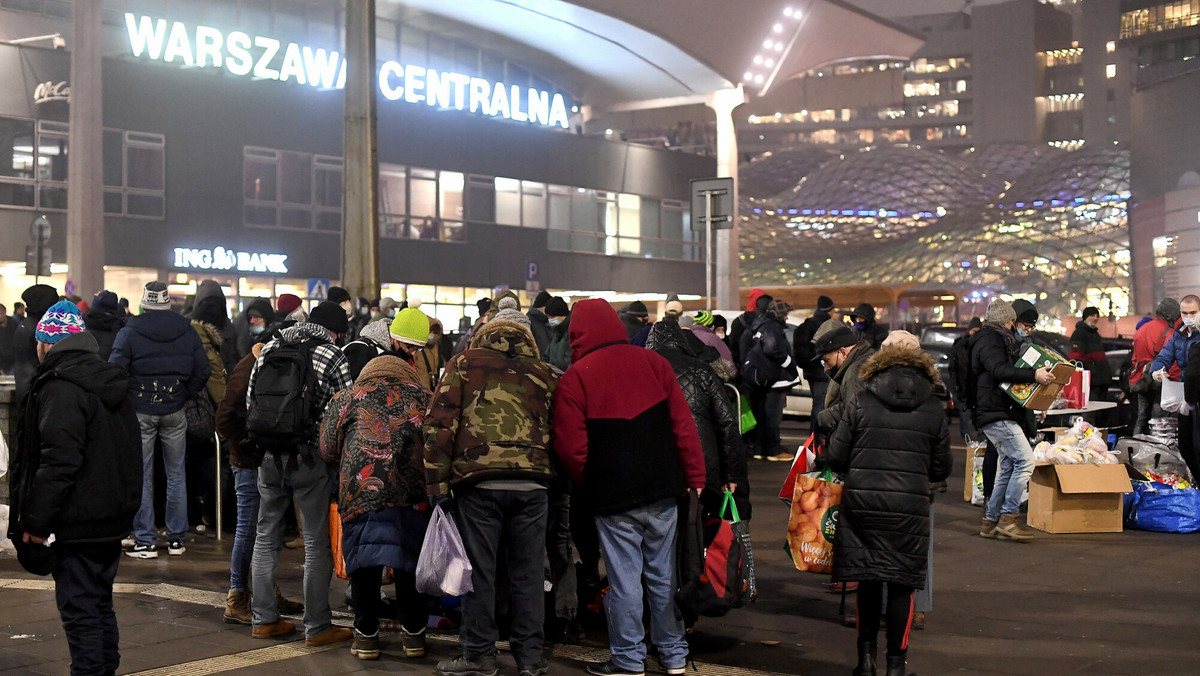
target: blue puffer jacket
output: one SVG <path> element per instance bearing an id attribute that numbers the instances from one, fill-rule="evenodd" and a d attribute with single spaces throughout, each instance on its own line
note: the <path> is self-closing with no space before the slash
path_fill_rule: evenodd
<path id="1" fill-rule="evenodd" d="M 398 506 L 367 512 L 354 519 L 343 523 L 342 544 L 347 573 L 351 574 L 362 568 L 377 566 L 387 566 L 399 571 L 414 573 L 431 516 L 431 511 Z"/>
<path id="2" fill-rule="evenodd" d="M 187 318 L 168 310 L 153 310 L 130 319 L 125 327 L 120 330 L 115 339 L 109 361 L 123 367 L 130 375 L 130 389 L 138 413 L 150 415 L 165 415 L 179 411 L 187 400 L 203 390 L 211 372 L 211 366 L 198 335 Z"/>

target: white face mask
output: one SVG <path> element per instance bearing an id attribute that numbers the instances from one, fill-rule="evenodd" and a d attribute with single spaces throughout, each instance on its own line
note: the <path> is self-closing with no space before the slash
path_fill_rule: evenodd
<path id="1" fill-rule="evenodd" d="M 555 327 L 561 324 L 563 318 L 552 317 L 548 319 L 548 325 L 551 327 Z"/>
<path id="2" fill-rule="evenodd" d="M 1196 325 L 1197 318 L 1194 316 L 1190 317 L 1182 317 L 1182 321 L 1184 325 L 1190 328 Z"/>

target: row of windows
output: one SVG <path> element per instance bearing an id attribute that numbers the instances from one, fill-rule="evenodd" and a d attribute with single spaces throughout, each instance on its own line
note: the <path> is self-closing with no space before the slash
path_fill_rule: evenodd
<path id="1" fill-rule="evenodd" d="M 905 81 L 904 86 L 904 94 L 905 98 L 961 94 L 969 92 L 969 81 L 964 79 L 954 80 L 923 80 Z"/>
<path id="2" fill-rule="evenodd" d="M 466 241 L 465 221 L 547 230 L 548 244 L 551 249 L 610 255 L 696 260 L 703 253 L 682 202 L 500 177 L 490 177 L 388 164 L 380 165 L 378 183 L 380 236 L 389 238 L 457 242 Z M 247 226 L 338 232 L 341 228 L 342 163 L 340 158 L 246 146 L 244 153 L 244 221 Z"/>
<path id="3" fill-rule="evenodd" d="M 817 145 L 857 146 L 884 143 L 890 144 L 937 141 L 965 138 L 970 137 L 970 126 L 962 124 L 927 128 L 877 129 L 852 129 L 846 130 L 824 129 L 807 132 L 787 133 L 771 137 L 771 142 L 784 145 L 794 145 L 798 144 Z M 758 138 L 761 142 L 766 140 L 766 134 L 760 134 Z"/>
<path id="4" fill-rule="evenodd" d="M 68 188 L 69 128 L 66 123 L 0 116 L 0 206 L 59 211 L 67 209 Z M 102 141 L 103 185 L 104 213 L 113 215 L 160 219 L 165 216 L 165 139 L 162 135 L 105 128 Z"/>
<path id="5" fill-rule="evenodd" d="M 1124 39 L 1161 31 L 1193 26 L 1200 24 L 1200 0 L 1179 0 L 1172 2 L 1167 2 L 1151 7 L 1122 13 L 1120 38 Z"/>
<path id="6" fill-rule="evenodd" d="M 1189 61 L 1200 57 L 1200 37 L 1190 37 L 1182 39 L 1162 42 L 1154 45 L 1138 48 L 1137 63 L 1139 68 L 1177 61 Z"/>
<path id="7" fill-rule="evenodd" d="M 910 118 L 939 117 L 955 117 L 961 115 L 970 115 L 972 111 L 971 102 L 954 99 L 928 103 L 897 107 L 855 109 L 831 109 L 811 111 L 803 110 L 797 113 L 778 113 L 769 116 L 751 115 L 747 121 L 752 124 L 795 124 L 857 121 L 862 120 L 893 120 Z"/>

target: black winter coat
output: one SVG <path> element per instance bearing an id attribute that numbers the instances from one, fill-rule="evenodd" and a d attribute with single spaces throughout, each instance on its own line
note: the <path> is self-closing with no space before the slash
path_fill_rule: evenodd
<path id="1" fill-rule="evenodd" d="M 143 464 L 139 426 L 129 393 L 128 376 L 122 369 L 98 359 L 96 339 L 86 332 L 65 337 L 50 350 L 36 375 L 24 405 L 9 481 L 13 520 L 10 532 L 26 532 L 43 538 L 54 532 L 57 543 L 121 541 L 131 530 L 132 522 L 141 502 Z"/>
<path id="2" fill-rule="evenodd" d="M 92 310 L 84 318 L 86 332 L 92 335 L 96 340 L 99 347 L 98 355 L 101 360 L 107 361 L 111 353 L 116 335 L 126 322 L 126 316 L 121 309 L 118 314 L 113 314 Z"/>
<path id="3" fill-rule="evenodd" d="M 181 410 L 187 400 L 199 393 L 205 386 L 211 374 L 211 366 L 199 336 L 185 317 L 169 310 L 152 310 L 130 319 L 118 333 L 109 361 L 123 367 L 130 376 L 129 384 L 138 412 L 151 415 L 165 415 Z"/>
<path id="4" fill-rule="evenodd" d="M 1035 369 L 1025 368 L 1016 368 L 1010 350 L 1016 339 L 1012 333 L 985 322 L 984 327 L 970 338 L 971 369 L 975 390 L 972 418 L 973 424 L 979 429 L 990 423 L 1007 420 L 1023 425 L 1026 418 L 1026 410 L 999 387 L 1001 383 L 1031 384 L 1036 382 Z"/>
<path id="5" fill-rule="evenodd" d="M 743 491 L 743 484 L 747 484 L 747 462 L 744 448 L 741 442 L 739 422 L 720 379 L 709 365 L 697 357 L 687 339 L 688 332 L 680 328 L 677 322 L 668 320 L 655 323 L 651 329 L 646 347 L 667 359 L 675 374 L 689 407 L 699 435 L 704 456 L 706 472 L 705 488 L 700 500 L 714 511 L 719 508 L 723 493 L 723 484 L 738 483 L 737 498 L 745 491 L 747 500 L 738 499 L 739 514 L 744 519 L 749 519 L 748 484 Z"/>
<path id="6" fill-rule="evenodd" d="M 829 377 L 825 372 L 819 359 L 813 359 L 819 356 L 815 354 L 812 341 L 818 328 L 831 317 L 829 313 L 817 311 L 812 317 L 805 320 L 795 331 L 793 335 L 793 354 L 804 375 L 805 380 L 810 383 L 821 382 L 829 382 Z"/>
<path id="7" fill-rule="evenodd" d="M 876 352 L 867 341 L 861 341 L 851 351 L 846 360 L 830 380 L 830 384 L 826 393 L 825 407 L 817 416 L 814 422 L 814 432 L 824 436 L 831 435 L 842 418 L 847 403 L 864 388 L 860 373 L 862 368 Z"/>
<path id="8" fill-rule="evenodd" d="M 548 318 L 542 310 L 536 308 L 532 308 L 525 314 L 530 322 L 530 329 L 537 347 L 539 355 L 544 355 L 553 337 L 551 328 L 549 327 Z"/>
<path id="9" fill-rule="evenodd" d="M 741 335 L 739 347 L 741 358 L 739 369 L 746 384 L 761 389 L 787 389 L 782 383 L 791 383 L 799 379 L 799 370 L 793 357 L 781 322 L 764 313 L 758 316 L 753 325 Z M 761 349 L 757 349 L 755 345 L 761 345 Z"/>
<path id="10" fill-rule="evenodd" d="M 952 467 L 947 419 L 939 402 L 931 395 L 938 376 L 932 357 L 918 349 L 890 348 L 877 352 L 860 371 L 867 388 L 851 399 L 826 451 L 830 468 L 844 475 L 844 487 L 834 546 L 833 581 L 885 581 L 921 589 L 925 583 L 928 550 L 930 483 L 947 479 Z"/>

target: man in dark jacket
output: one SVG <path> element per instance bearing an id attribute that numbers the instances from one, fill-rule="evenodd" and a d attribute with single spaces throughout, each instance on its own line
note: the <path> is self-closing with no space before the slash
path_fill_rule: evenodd
<path id="1" fill-rule="evenodd" d="M 1090 401 L 1101 401 L 1106 398 L 1108 388 L 1112 381 L 1112 374 L 1098 329 L 1100 314 L 1098 308 L 1088 307 L 1083 310 L 1080 320 L 1070 338 L 1070 348 L 1068 359 L 1081 362 L 1090 373 Z"/>
<path id="2" fill-rule="evenodd" d="M 815 417 L 823 410 L 825 397 L 828 389 L 829 378 L 821 366 L 817 355 L 813 350 L 813 340 L 819 327 L 831 319 L 830 312 L 835 308 L 834 301 L 830 298 L 823 295 L 818 298 L 815 312 L 796 329 L 793 336 L 793 354 L 804 375 L 804 379 L 808 385 L 812 398 L 812 408 L 810 416 Z"/>
<path id="3" fill-rule="evenodd" d="M 705 485 L 704 455 L 691 413 L 670 364 L 656 353 L 629 345 L 624 326 L 606 300 L 594 299 L 576 303 L 571 327 L 572 365 L 562 378 L 555 396 L 553 419 L 555 451 L 593 509 L 609 577 L 610 591 L 604 600 L 612 658 L 608 662 L 588 665 L 588 672 L 598 676 L 641 675 L 644 671 L 643 584 L 649 596 L 650 634 L 667 674 L 683 674 L 688 652 L 682 619 L 676 615 L 675 603 L 677 499 L 688 489 L 698 493 Z"/>
<path id="4" fill-rule="evenodd" d="M 623 308 L 619 314 L 622 322 L 625 327 L 628 339 L 632 343 L 638 335 L 642 333 L 649 325 L 648 318 L 648 310 L 644 303 L 638 299 Z"/>
<path id="5" fill-rule="evenodd" d="M 1047 384 L 1055 380 L 1048 369 L 1015 368 L 1010 350 L 1018 338 L 1012 333 L 1017 316 L 1010 303 L 997 298 L 989 303 L 983 327 L 970 341 L 971 367 L 975 390 L 973 412 L 973 423 L 996 448 L 1000 458 L 1000 469 L 980 527 L 981 537 L 1027 540 L 1034 536 L 1031 530 L 1019 523 L 1019 506 L 1034 465 L 1033 452 L 1024 428 L 1025 409 L 1000 388 L 1001 384 Z"/>
<path id="6" fill-rule="evenodd" d="M 780 433 L 787 391 L 799 381 L 799 370 L 793 358 L 784 331 L 787 316 L 792 308 L 784 301 L 771 300 L 762 314 L 757 317 L 751 328 L 742 334 L 739 352 L 742 356 L 740 367 L 743 380 L 757 424 L 757 450 L 764 459 L 775 461 L 791 461 L 795 456 L 783 450 Z"/>
<path id="7" fill-rule="evenodd" d="M 235 337 L 236 353 L 240 360 L 250 353 L 252 346 L 274 320 L 275 312 L 267 298 L 257 298 L 252 300 L 245 310 L 232 321 Z"/>
<path id="8" fill-rule="evenodd" d="M 199 283 L 192 305 L 192 309 L 186 316 L 190 319 L 196 319 L 196 312 L 201 312 L 209 318 L 205 320 L 216 328 L 221 338 L 219 350 L 220 359 L 227 373 L 232 372 L 242 355 L 238 355 L 236 330 L 229 318 L 228 302 L 220 283 L 212 279 L 206 279 Z"/>
<path id="9" fill-rule="evenodd" d="M 550 341 L 545 352 L 541 353 L 542 360 L 549 364 L 560 372 L 564 372 L 571 365 L 571 347 L 569 335 L 571 318 L 569 309 L 565 299 L 556 296 L 546 303 L 545 312 L 548 318 L 548 326 L 550 330 Z"/>
<path id="10" fill-rule="evenodd" d="M 858 304 L 850 314 L 855 335 L 861 340 L 867 341 L 873 349 L 878 350 L 888 335 L 888 329 L 876 322 L 875 308 L 869 303 L 864 302 Z"/>
<path id="11" fill-rule="evenodd" d="M 904 675 L 909 627 L 913 610 L 913 590 L 925 587 L 930 527 L 929 519 L 930 483 L 948 478 L 952 464 L 946 418 L 939 402 L 933 396 L 933 387 L 940 379 L 932 358 L 917 347 L 894 347 L 889 344 L 871 357 L 859 371 L 865 389 L 850 400 L 828 447 L 829 467 L 845 476 L 833 561 L 834 582 L 858 582 L 858 674 L 874 674 L 875 649 L 883 606 L 883 584 L 887 584 L 887 674 Z"/>
<path id="12" fill-rule="evenodd" d="M 19 321 L 8 315 L 6 306 L 0 304 L 0 374 L 9 374 L 12 370 L 14 353 L 13 349 L 14 345 L 15 334 L 20 324 Z"/>
<path id="13" fill-rule="evenodd" d="M 126 314 L 119 304 L 117 295 L 111 291 L 103 290 L 95 295 L 89 310 L 85 316 L 85 324 L 87 332 L 95 337 L 99 346 L 98 356 L 103 360 L 108 361 L 117 334 L 126 322 Z"/>
<path id="14" fill-rule="evenodd" d="M 827 391 L 824 409 L 814 418 L 813 431 L 824 440 L 832 434 L 843 416 L 845 406 L 856 394 L 865 388 L 860 376 L 860 369 L 875 352 L 869 341 L 858 339 L 848 327 L 836 320 L 830 319 L 818 329 L 813 345 L 813 353 L 818 356 L 831 382 Z"/>
<path id="15" fill-rule="evenodd" d="M 1161 383 L 1165 380 L 1181 380 L 1190 362 L 1189 357 L 1193 346 L 1200 343 L 1200 297 L 1190 294 L 1180 299 L 1180 321 L 1151 365 L 1150 370 L 1155 381 Z M 1179 420 L 1178 440 L 1181 453 L 1194 475 L 1200 476 L 1200 460 L 1197 456 L 1197 447 L 1193 436 L 1195 428 L 1191 411 L 1175 411 L 1170 414 Z"/>
<path id="16" fill-rule="evenodd" d="M 734 319 L 729 327 L 728 342 L 736 364 L 741 365 L 744 360 L 740 351 L 741 340 L 744 333 L 750 329 L 761 314 L 765 312 L 767 305 L 774 299 L 761 289 L 755 288 L 750 290 L 745 312 Z"/>
<path id="17" fill-rule="evenodd" d="M 120 664 L 118 626 L 113 609 L 113 584 L 118 566 L 121 539 L 128 534 L 140 501 L 142 465 L 140 461 L 138 423 L 129 396 L 128 375 L 98 358 L 96 341 L 84 329 L 84 323 L 76 306 L 64 300 L 47 310 L 36 328 L 37 354 L 41 362 L 31 388 L 19 430 L 9 481 L 13 520 L 9 534 L 21 548 L 43 556 L 53 550 L 52 568 L 32 571 L 53 574 L 56 598 L 71 655 L 71 672 L 81 674 L 114 674 Z"/>
<path id="18" fill-rule="evenodd" d="M 543 355 L 548 347 L 552 338 L 547 316 L 544 309 L 551 298 L 550 294 L 542 289 L 536 296 L 532 307 L 526 314 L 530 324 L 530 329 L 538 349 L 539 355 Z M 447 359 L 451 355 L 447 354 Z"/>
<path id="19" fill-rule="evenodd" d="M 34 284 L 23 291 L 21 297 L 26 304 L 27 316 L 15 333 L 13 343 L 13 372 L 15 384 L 14 401 L 23 401 L 39 365 L 36 349 L 35 329 L 43 314 L 61 298 L 53 287 L 43 284 Z"/>
<path id="20" fill-rule="evenodd" d="M 167 483 L 166 520 L 169 555 L 183 555 L 187 526 L 187 503 L 185 482 L 186 418 L 183 409 L 185 402 L 203 390 L 211 373 L 210 363 L 200 338 L 187 319 L 171 310 L 171 300 L 165 282 L 154 281 L 146 284 L 141 298 L 142 315 L 131 319 L 118 333 L 109 360 L 130 374 L 129 384 L 140 424 L 144 467 L 142 503 L 135 519 L 135 544 L 126 554 L 131 557 L 144 559 L 157 558 L 158 533 L 154 509 L 154 461 L 156 441 L 161 443 Z"/>

